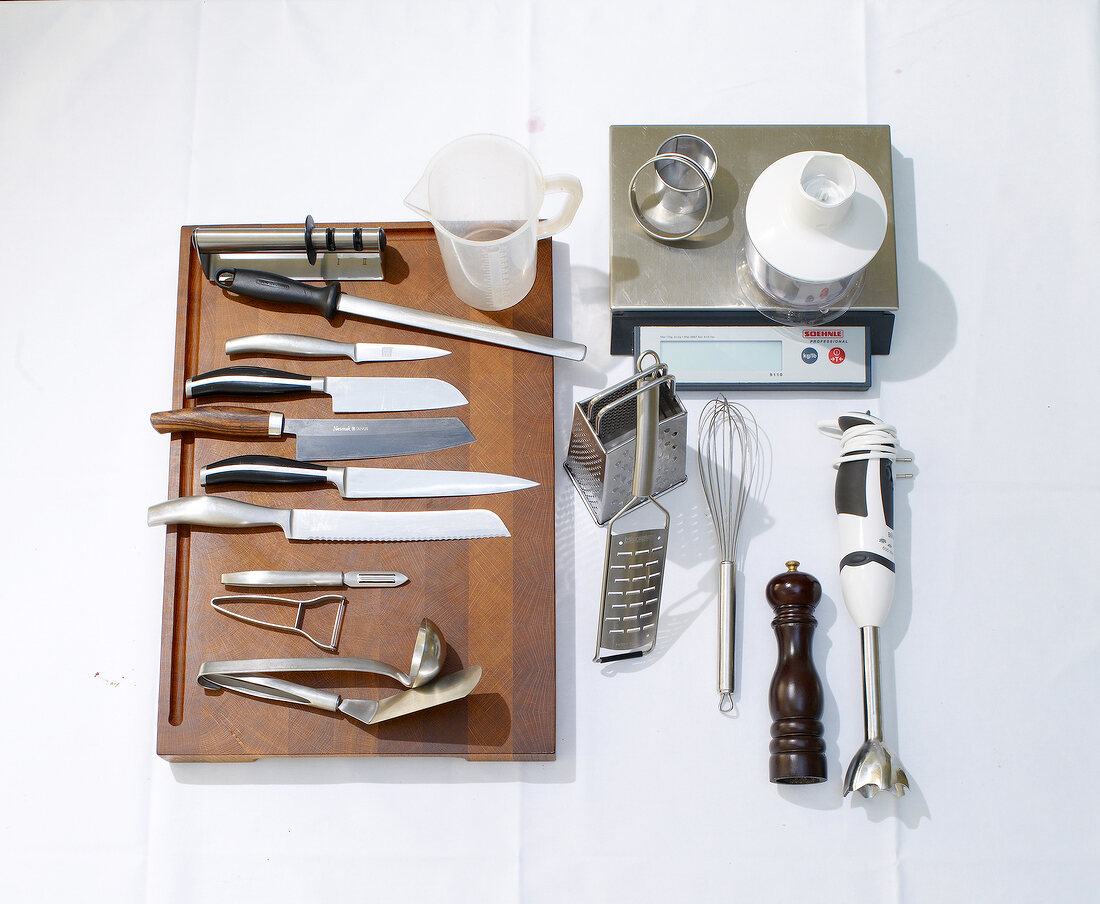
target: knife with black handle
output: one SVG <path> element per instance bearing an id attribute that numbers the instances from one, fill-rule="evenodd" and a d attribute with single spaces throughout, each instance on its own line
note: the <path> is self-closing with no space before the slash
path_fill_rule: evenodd
<path id="1" fill-rule="evenodd" d="M 578 361 L 585 357 L 587 348 L 581 344 L 511 329 L 492 323 L 477 322 L 377 301 L 341 292 L 338 284 L 316 287 L 267 272 L 245 269 L 224 268 L 215 274 L 214 281 L 223 289 L 276 304 L 310 308 L 331 321 L 340 313 L 488 343 Z"/>
<path id="2" fill-rule="evenodd" d="M 345 498 L 406 498 L 468 496 L 507 492 L 538 486 L 535 482 L 508 475 L 462 471 L 327 466 L 267 455 L 242 455 L 221 460 L 203 467 L 200 472 L 200 484 L 208 488 L 239 484 L 315 487 L 333 484 Z"/>
<path id="3" fill-rule="evenodd" d="M 467 405 L 467 399 L 451 384 L 435 378 L 421 378 L 310 376 L 270 368 L 249 366 L 231 366 L 198 374 L 185 381 L 185 397 L 200 398 L 218 395 L 266 396 L 313 392 L 331 395 L 334 412 L 387 412 L 432 409 Z"/>

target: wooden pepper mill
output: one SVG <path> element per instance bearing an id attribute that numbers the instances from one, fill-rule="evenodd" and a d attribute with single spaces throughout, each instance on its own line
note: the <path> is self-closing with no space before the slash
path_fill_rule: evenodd
<path id="1" fill-rule="evenodd" d="M 776 614 L 771 624 L 777 638 L 778 660 L 769 691 L 769 705 L 772 718 L 769 769 L 771 783 L 806 784 L 824 782 L 827 778 L 823 721 L 824 702 L 822 684 L 812 661 L 812 642 L 816 620 L 812 613 L 821 597 L 821 585 L 812 575 L 798 571 L 799 561 L 787 561 L 787 572 L 777 575 L 767 585 L 766 598 Z"/>

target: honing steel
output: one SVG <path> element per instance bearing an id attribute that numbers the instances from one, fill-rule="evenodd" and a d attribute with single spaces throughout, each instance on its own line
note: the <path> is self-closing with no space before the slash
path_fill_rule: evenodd
<path id="1" fill-rule="evenodd" d="M 449 351 L 428 346 L 393 344 L 360 343 L 346 343 L 333 340 L 294 334 L 259 334 L 229 339 L 225 346 L 226 354 L 281 355 L 300 357 L 347 357 L 357 363 L 420 360 L 449 355 Z"/>
<path id="2" fill-rule="evenodd" d="M 211 405 L 154 413 L 149 420 L 159 433 L 190 431 L 216 435 L 275 437 L 296 434 L 295 458 L 302 461 L 336 461 L 378 458 L 435 451 L 474 442 L 474 436 L 462 421 L 455 417 L 327 419 L 291 419 L 278 412 L 241 407 Z"/>
<path id="3" fill-rule="evenodd" d="M 409 579 L 405 574 L 395 572 L 285 571 L 255 570 L 221 574 L 221 581 L 225 586 L 248 587 L 278 587 L 283 588 L 306 587 L 392 588 L 405 584 Z"/>
<path id="4" fill-rule="evenodd" d="M 908 788 L 908 779 L 899 759 L 883 741 L 878 633 L 891 607 L 895 582 L 893 480 L 893 464 L 897 459 L 897 429 L 869 413 L 847 413 L 835 420 L 819 421 L 820 431 L 841 440 L 841 456 L 836 461 L 835 505 L 839 522 L 840 544 L 840 580 L 846 608 L 860 630 L 863 672 L 865 741 L 853 758 L 846 773 L 844 796 L 855 790 L 867 799 L 883 790 L 902 796 Z"/>
<path id="5" fill-rule="evenodd" d="M 823 688 L 812 658 L 813 633 L 817 623 L 812 612 L 821 598 L 821 584 L 811 575 L 798 571 L 798 561 L 787 561 L 787 571 L 774 577 L 766 586 L 766 599 L 776 615 L 771 624 L 777 640 L 777 662 L 770 685 L 768 699 L 772 720 L 769 765 L 770 782 L 782 784 L 812 784 L 827 781 L 826 747 L 822 719 L 824 708 Z"/>
<path id="6" fill-rule="evenodd" d="M 426 686 L 413 688 L 376 701 L 346 699 L 338 693 L 297 684 L 271 676 L 267 673 L 330 671 L 359 671 L 353 659 L 343 666 L 340 658 L 299 660 L 293 659 L 264 659 L 223 662 L 203 662 L 197 677 L 199 685 L 212 690 L 226 689 L 265 700 L 292 703 L 330 712 L 339 712 L 365 726 L 406 715 L 463 698 L 469 695 L 480 680 L 482 672 L 481 666 L 473 666 L 437 679 Z M 305 667 L 298 668 L 296 664 L 305 662 Z"/>
<path id="7" fill-rule="evenodd" d="M 308 392 L 331 395 L 334 413 L 408 411 L 454 407 L 468 404 L 467 399 L 452 384 L 433 378 L 352 377 L 316 377 L 262 367 L 234 366 L 202 373 L 188 379 L 185 384 L 185 397 L 198 398 L 219 395 L 271 396 Z"/>
<path id="8" fill-rule="evenodd" d="M 279 457 L 258 455 L 244 455 L 221 460 L 201 468 L 200 483 L 207 488 L 238 483 L 287 486 L 314 486 L 335 485 L 343 498 L 400 498 L 470 496 L 514 491 L 539 485 L 531 481 L 506 475 L 476 472 L 382 468 L 337 467 L 305 463 Z"/>
<path id="9" fill-rule="evenodd" d="M 290 540 L 371 541 L 397 541 L 467 539 L 511 536 L 496 513 L 485 510 L 426 511 L 418 512 L 385 512 L 279 509 L 213 496 L 191 496 L 165 501 L 149 508 L 148 525 L 189 524 L 228 528 L 273 525 L 280 527 Z"/>
<path id="10" fill-rule="evenodd" d="M 581 344 L 502 327 L 493 323 L 481 323 L 377 301 L 341 292 L 338 284 L 319 287 L 297 282 L 278 275 L 254 270 L 226 268 L 215 273 L 214 282 L 221 287 L 243 295 L 275 303 L 307 307 L 313 309 L 331 321 L 340 313 L 488 343 L 578 361 L 585 357 L 587 348 Z"/>

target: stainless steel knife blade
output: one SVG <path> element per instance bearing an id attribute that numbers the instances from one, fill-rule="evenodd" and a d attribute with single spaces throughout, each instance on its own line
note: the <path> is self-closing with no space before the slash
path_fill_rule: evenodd
<path id="1" fill-rule="evenodd" d="M 295 457 L 302 461 L 337 461 L 381 458 L 441 450 L 474 442 L 475 437 L 460 419 L 453 417 L 430 417 L 426 418 L 376 419 L 286 419 L 284 431 L 297 435 Z"/>
<path id="2" fill-rule="evenodd" d="M 431 378 L 349 377 L 324 377 L 322 391 L 332 396 L 333 413 L 372 412 L 392 412 L 437 409 L 468 405 L 468 400 L 456 387 L 440 379 Z"/>

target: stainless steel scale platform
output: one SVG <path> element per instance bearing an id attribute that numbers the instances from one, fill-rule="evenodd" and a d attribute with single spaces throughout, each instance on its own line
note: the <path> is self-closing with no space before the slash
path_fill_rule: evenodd
<path id="1" fill-rule="evenodd" d="M 847 312 L 822 327 L 823 331 L 850 331 L 855 339 L 848 351 L 867 359 L 863 375 L 837 383 L 829 380 L 837 372 L 818 367 L 811 382 L 788 375 L 786 382 L 763 375 L 746 385 L 733 374 L 726 379 L 694 383 L 677 372 L 679 388 L 828 389 L 867 389 L 870 385 L 870 356 L 889 354 L 898 299 L 890 130 L 887 125 L 619 125 L 610 128 L 610 263 L 611 353 L 637 355 L 639 335 L 649 341 L 668 332 L 650 327 L 681 328 L 688 342 L 696 340 L 698 328 L 757 327 L 730 333 L 774 336 L 782 330 L 789 345 L 803 339 L 765 317 L 748 301 L 737 274 L 739 255 L 743 262 L 744 214 L 747 195 L 760 173 L 777 159 L 799 151 L 820 150 L 841 153 L 866 169 L 875 178 L 887 202 L 888 222 L 884 243 L 866 271 L 864 287 Z M 667 138 L 683 133 L 698 135 L 714 146 L 718 159 L 712 210 L 707 221 L 693 237 L 673 243 L 659 242 L 645 233 L 632 215 L 628 191 L 633 174 Z M 829 362 L 829 334 L 817 344 Z M 814 337 L 805 340 L 807 354 Z"/>

